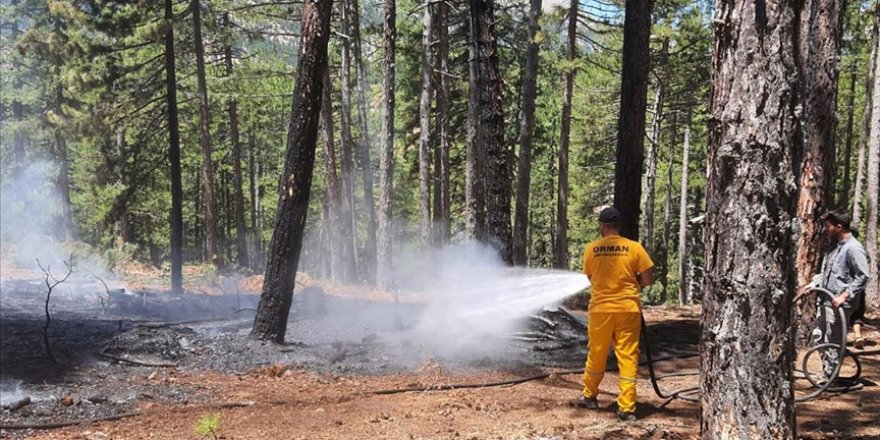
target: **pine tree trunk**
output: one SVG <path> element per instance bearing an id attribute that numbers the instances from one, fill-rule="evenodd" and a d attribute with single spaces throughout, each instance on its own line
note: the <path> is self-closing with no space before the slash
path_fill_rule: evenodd
<path id="1" fill-rule="evenodd" d="M 337 161 L 335 148 L 332 101 L 332 83 L 329 73 L 329 69 L 325 69 L 323 81 L 321 116 L 325 148 L 324 155 L 325 204 L 327 208 L 327 221 L 323 228 L 328 231 L 327 237 L 329 252 L 329 266 L 331 279 L 342 282 L 345 269 L 344 244 L 340 233 L 341 229 L 341 191 L 337 171 Z"/>
<path id="2" fill-rule="evenodd" d="M 257 179 L 256 181 L 257 170 L 256 145 L 254 131 L 248 134 L 249 177 L 250 214 L 252 237 L 251 257 L 250 259 L 251 269 L 258 270 L 261 259 L 259 250 L 261 241 L 260 236 L 260 229 L 258 229 L 258 210 Z"/>
<path id="3" fill-rule="evenodd" d="M 422 72 L 422 79 L 419 110 L 420 129 L 419 142 L 419 211 L 420 241 L 422 249 L 430 249 L 432 242 L 431 226 L 430 171 L 430 128 L 432 85 L 432 63 L 431 46 L 433 38 L 432 28 L 434 7 L 426 2 L 423 8 L 422 31 Z"/>
<path id="4" fill-rule="evenodd" d="M 477 143 L 477 132 L 480 122 L 478 114 L 479 108 L 478 98 L 481 85 L 477 70 L 478 69 L 477 38 L 474 20 L 472 18 L 469 22 L 469 55 L 468 68 L 469 82 L 468 95 L 466 170 L 466 233 L 469 239 L 481 241 L 485 239 L 486 228 L 485 219 L 485 181 L 484 177 L 485 146 Z"/>
<path id="5" fill-rule="evenodd" d="M 232 152 L 234 204 L 234 213 L 236 228 L 237 265 L 242 268 L 249 267 L 247 237 L 248 233 L 245 222 L 242 167 L 241 162 L 241 149 L 237 103 L 235 97 L 230 97 L 227 103 L 230 125 L 230 133 Z M 227 43 L 224 47 L 224 56 L 227 78 L 231 79 L 233 71 L 231 46 Z M 230 29 L 229 13 L 225 12 L 223 17 L 225 28 Z"/>
<path id="6" fill-rule="evenodd" d="M 875 16 L 872 33 L 872 48 L 868 68 L 868 77 L 866 81 L 865 100 L 860 130 L 857 171 L 853 199 L 852 230 L 859 230 L 861 226 L 862 200 L 864 194 L 862 193 L 865 180 L 864 174 L 866 162 L 866 156 L 868 148 L 868 140 L 871 128 L 872 102 L 874 84 L 877 73 L 876 66 L 878 55 L 878 31 L 880 31 L 880 3 L 875 6 Z"/>
<path id="7" fill-rule="evenodd" d="M 851 188 L 851 171 L 852 151 L 855 103 L 855 86 L 857 78 L 856 73 L 856 64 L 852 63 L 849 70 L 850 76 L 849 87 L 847 101 L 847 118 L 845 132 L 843 167 L 842 188 L 839 196 L 840 198 L 837 206 L 847 209 L 850 202 L 849 195 Z"/>
<path id="8" fill-rule="evenodd" d="M 21 126 L 24 118 L 24 108 L 23 104 L 18 98 L 21 93 L 22 84 L 20 75 L 14 75 L 13 80 L 13 98 L 11 106 L 12 116 L 15 126 L 13 133 L 13 143 L 14 173 L 13 175 L 15 179 L 21 176 L 25 166 L 26 155 L 24 146 L 25 142 L 24 130 Z M 10 23 L 11 30 L 8 42 L 17 42 L 20 35 L 20 30 L 18 24 L 18 20 L 12 19 Z M 19 0 L 12 0 L 9 5 L 11 10 L 16 11 L 19 4 Z M 13 69 L 19 67 L 19 64 L 14 64 Z"/>
<path id="9" fill-rule="evenodd" d="M 435 225 L 438 231 L 438 244 L 442 246 L 448 243 L 451 237 L 450 155 L 452 136 L 450 132 L 450 105 L 451 99 L 449 69 L 449 35 L 448 31 L 449 21 L 449 4 L 442 2 L 437 5 L 437 21 L 436 25 L 438 50 L 438 63 L 439 87 L 436 92 L 437 106 L 437 130 L 439 134 L 439 147 L 437 151 L 439 155 L 439 166 L 435 173 L 439 181 L 439 208 Z"/>
<path id="10" fill-rule="evenodd" d="M 650 143 L 647 158 L 644 197 L 645 195 L 643 231 L 641 233 L 643 245 L 649 255 L 654 255 L 653 236 L 654 238 L 654 210 L 657 166 L 658 159 L 661 129 L 661 124 L 663 117 L 664 84 L 659 81 L 656 89 L 655 94 Z M 664 40 L 664 48 L 668 46 L 667 40 Z"/>
<path id="11" fill-rule="evenodd" d="M 473 141 L 485 150 L 485 201 L 487 242 L 497 250 L 502 260 L 508 264 L 512 264 L 511 253 L 511 167 L 508 149 L 503 140 L 504 128 L 502 98 L 502 84 L 498 66 L 498 55 L 494 27 L 494 0 L 470 0 L 471 24 L 474 30 L 472 36 L 476 52 L 476 74 L 478 83 L 476 117 L 478 121 Z"/>
<path id="12" fill-rule="evenodd" d="M 56 184 L 58 192 L 61 198 L 61 231 L 63 240 L 73 240 L 74 236 L 70 194 L 70 177 L 68 151 L 66 140 L 66 136 L 61 127 L 56 126 L 53 131 L 55 151 L 55 158 L 59 165 L 59 169 Z M 61 84 L 55 87 L 54 109 L 59 118 L 63 117 L 61 104 L 63 101 L 63 90 Z"/>
<path id="13" fill-rule="evenodd" d="M 880 57 L 875 57 L 873 68 L 875 72 L 874 78 L 871 123 L 870 145 L 868 154 L 866 198 L 866 229 L 865 240 L 870 266 L 870 277 L 866 292 L 866 307 L 874 313 L 880 312 L 880 260 L 878 256 L 878 217 L 878 202 L 880 198 L 880 76 L 875 73 L 880 70 Z M 880 40 L 875 39 L 874 46 L 874 52 L 880 52 Z M 880 4 L 877 4 L 878 17 L 880 17 Z"/>
<path id="14" fill-rule="evenodd" d="M 518 160 L 518 170 L 514 219 L 512 254 L 514 265 L 528 265 L 527 252 L 528 242 L 527 237 L 530 214 L 529 209 L 531 174 L 532 149 L 535 127 L 535 119 L 539 54 L 539 45 L 536 39 L 540 28 L 540 23 L 542 12 L 542 0 L 530 0 L 528 38 L 523 77 L 523 87 L 521 107 L 522 117 L 520 127 L 519 140 L 520 148 Z"/>
<path id="15" fill-rule="evenodd" d="M 621 91 L 615 170 L 614 206 L 620 210 L 622 217 L 621 235 L 634 240 L 638 240 L 644 146 L 644 141 L 649 59 L 649 43 L 651 27 L 651 0 L 627 0 L 625 10 Z"/>
<path id="16" fill-rule="evenodd" d="M 836 147 L 835 136 L 837 125 L 836 111 L 838 74 L 837 63 L 840 50 L 842 0 L 809 0 L 805 4 L 800 17 L 799 75 L 803 108 L 803 114 L 800 128 L 803 141 L 803 156 L 800 175 L 797 215 L 800 222 L 796 259 L 797 286 L 806 286 L 818 270 L 825 241 L 824 226 L 821 215 L 831 207 L 833 201 L 834 169 Z M 806 340 L 812 328 L 815 314 L 815 301 L 801 301 L 798 306 L 800 340 Z"/>
<path id="17" fill-rule="evenodd" d="M 369 282 L 375 281 L 377 260 L 376 235 L 377 224 L 376 211 L 373 190 L 373 170 L 370 152 L 370 138 L 368 128 L 367 102 L 365 97 L 366 83 L 366 75 L 363 57 L 360 30 L 360 12 L 358 0 L 347 0 L 351 9 L 350 28 L 350 36 L 353 42 L 354 58 L 357 78 L 359 141 L 358 156 L 362 172 L 362 177 L 364 188 L 364 209 L 366 210 L 367 224 L 364 254 L 364 271 L 366 278 Z"/>
<path id="18" fill-rule="evenodd" d="M 117 199 L 123 201 L 118 217 L 118 222 L 120 249 L 127 243 L 133 243 L 135 238 L 129 210 L 127 209 L 128 199 L 134 191 L 135 183 L 128 176 L 124 169 L 125 157 L 125 132 L 124 128 L 118 128 L 116 135 L 116 150 L 117 164 L 115 167 L 117 181 L 121 184 L 125 186 L 127 194 Z"/>
<path id="19" fill-rule="evenodd" d="M 392 244 L 392 214 L 394 155 L 395 72 L 396 52 L 396 0 L 384 0 L 384 17 L 383 40 L 384 57 L 383 62 L 383 90 L 382 141 L 379 154 L 380 162 L 380 169 L 379 182 L 380 192 L 378 216 L 377 283 L 380 288 L 386 290 L 391 290 L 393 285 Z"/>
<path id="20" fill-rule="evenodd" d="M 166 28 L 164 37 L 165 49 L 166 92 L 170 153 L 169 151 L 172 205 L 171 218 L 171 284 L 172 292 L 176 294 L 182 293 L 182 257 L 183 235 L 182 201 L 183 197 L 181 170 L 181 159 L 176 88 L 174 43 L 173 20 L 173 0 L 164 0 L 164 19 Z"/>
<path id="21" fill-rule="evenodd" d="M 300 44 L 299 63 L 293 96 L 284 171 L 280 178 L 282 189 L 278 199 L 278 205 L 274 229 L 262 291 L 257 313 L 251 334 L 253 338 L 283 343 L 292 300 L 295 278 L 302 246 L 315 159 L 318 123 L 321 106 L 324 72 L 327 65 L 327 45 L 330 28 L 330 15 L 332 0 L 306 0 L 303 10 L 302 35 Z"/>
<path id="22" fill-rule="evenodd" d="M 198 97 L 200 142 L 202 150 L 204 219 L 205 233 L 205 247 L 208 259 L 212 263 L 219 265 L 222 259 L 217 250 L 217 221 L 215 209 L 214 182 L 214 174 L 210 133 L 210 123 L 203 43 L 201 32 L 201 21 L 200 0 L 191 0 L 190 8 L 192 15 L 194 33 L 193 38 L 196 58 Z"/>
<path id="23" fill-rule="evenodd" d="M 797 4 L 793 1 L 761 3 L 738 0 L 720 0 L 716 3 L 712 102 L 709 119 L 706 259 L 701 322 L 701 434 L 703 439 L 794 439 L 796 430 L 792 369 L 794 359 L 791 304 L 795 287 L 794 262 L 797 194 L 796 173 L 801 164 L 796 161 L 798 136 L 797 113 L 798 72 L 795 53 L 797 41 Z"/>
<path id="24" fill-rule="evenodd" d="M 668 300 L 669 268 L 670 256 L 671 252 L 670 247 L 670 230 L 673 181 L 673 175 L 672 170 L 674 163 L 674 157 L 672 148 L 669 148 L 669 158 L 667 166 L 667 172 L 665 188 L 664 212 L 663 235 L 663 239 L 662 270 L 660 278 L 663 289 L 661 302 L 665 304 Z M 673 123 L 673 138 L 675 140 L 677 128 Z"/>
<path id="25" fill-rule="evenodd" d="M 356 237 L 356 221 L 354 197 L 354 186 L 353 141 L 351 131 L 352 122 L 351 113 L 351 46 L 349 38 L 342 38 L 341 92 L 341 105 L 339 109 L 341 126 L 342 156 L 341 168 L 342 172 L 342 233 L 345 244 L 344 248 L 347 268 L 344 276 L 347 281 L 356 281 L 358 274 L 357 244 Z M 347 34 L 349 29 L 350 11 L 344 6 L 344 0 L 340 8 L 342 12 L 341 28 L 343 33 Z"/>
<path id="26" fill-rule="evenodd" d="M 679 207 L 679 223 L 678 246 L 679 263 L 678 267 L 679 285 L 679 304 L 684 305 L 688 303 L 687 258 L 687 234 L 688 214 L 687 210 L 688 202 L 688 184 L 690 143 L 690 132 L 691 122 L 688 116 L 685 126 L 683 150 Z"/>
<path id="27" fill-rule="evenodd" d="M 578 0 L 571 0 L 568 13 L 567 44 L 567 58 L 569 62 L 564 77 L 564 84 L 561 125 L 560 132 L 560 144 L 558 152 L 558 174 L 556 216 L 556 241 L 554 242 L 553 263 L 553 268 L 568 269 L 570 264 L 569 260 L 567 232 L 568 228 L 568 204 L 569 186 L 568 181 L 569 151 L 571 124 L 571 111 L 573 91 L 573 85 L 575 76 L 574 63 L 576 46 L 578 11 Z"/>
<path id="28" fill-rule="evenodd" d="M 633 240 L 638 240 L 640 207 L 642 196 L 642 162 L 644 157 L 645 117 L 648 96 L 648 61 L 650 54 L 651 20 L 651 0 L 627 0 L 623 27 L 623 67 L 621 75 L 620 104 L 620 113 L 617 132 L 617 159 L 614 165 L 614 206 L 619 209 L 623 220 L 621 225 L 620 234 Z"/>

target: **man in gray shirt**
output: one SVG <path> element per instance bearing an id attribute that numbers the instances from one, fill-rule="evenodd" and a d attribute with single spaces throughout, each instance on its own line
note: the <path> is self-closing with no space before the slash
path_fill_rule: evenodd
<path id="1" fill-rule="evenodd" d="M 823 258 L 822 272 L 815 275 L 807 288 L 820 287 L 830 291 L 834 297 L 830 299 L 823 295 L 818 296 L 816 326 L 812 333 L 812 341 L 814 345 L 831 342 L 838 344 L 846 330 L 837 322 L 839 319 L 838 308 L 842 308 L 848 322 L 859 304 L 860 298 L 864 295 L 869 276 L 869 267 L 865 248 L 852 234 L 850 227 L 851 217 L 842 209 L 835 209 L 824 214 L 822 218 L 825 224 L 825 233 L 833 245 Z M 838 348 L 823 350 L 822 357 L 825 376 L 830 377 L 838 362 Z"/>

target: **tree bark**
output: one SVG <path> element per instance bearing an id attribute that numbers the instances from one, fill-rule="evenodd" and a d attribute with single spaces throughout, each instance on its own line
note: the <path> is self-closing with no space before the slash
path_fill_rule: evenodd
<path id="1" fill-rule="evenodd" d="M 362 177 L 364 188 L 364 207 L 366 211 L 367 221 L 364 255 L 364 273 L 367 281 L 371 282 L 375 281 L 377 260 L 376 236 L 377 222 L 373 190 L 373 170 L 370 155 L 370 138 L 368 128 L 368 117 L 365 90 L 367 89 L 365 68 L 363 59 L 360 29 L 360 13 L 358 0 L 347 0 L 351 9 L 350 28 L 350 35 L 353 45 L 357 81 L 359 138 L 358 158 L 362 169 Z"/>
<path id="2" fill-rule="evenodd" d="M 689 116 L 685 126 L 682 160 L 681 182 L 679 206 L 679 223 L 678 246 L 679 263 L 678 267 L 679 285 L 679 304 L 684 305 L 688 303 L 687 259 L 686 258 L 687 253 L 688 195 L 689 158 L 690 148 L 690 134 L 691 122 Z"/>
<path id="3" fill-rule="evenodd" d="M 527 236 L 530 215 L 529 209 L 531 174 L 532 149 L 535 127 L 535 119 L 539 54 L 539 45 L 537 40 L 542 12 L 542 0 L 530 0 L 528 37 L 523 78 L 523 87 L 521 107 L 522 112 L 519 137 L 520 148 L 518 162 L 518 172 L 514 221 L 512 252 L 513 262 L 517 265 L 528 265 L 527 254 L 528 241 Z"/>
<path id="4" fill-rule="evenodd" d="M 468 68 L 469 82 L 468 95 L 466 170 L 466 233 L 469 239 L 483 241 L 486 233 L 485 212 L 485 177 L 483 172 L 485 160 L 485 146 L 477 143 L 477 133 L 480 122 L 478 114 L 479 108 L 478 98 L 481 85 L 478 73 L 477 31 L 474 20 L 472 18 L 469 22 L 469 55 Z"/>
<path id="5" fill-rule="evenodd" d="M 333 120 L 332 95 L 332 83 L 329 73 L 329 69 L 325 69 L 323 80 L 321 116 L 324 143 L 325 201 L 327 208 L 327 221 L 323 228 L 328 231 L 327 235 L 329 260 L 330 278 L 336 281 L 344 280 L 345 267 L 344 246 L 341 234 L 341 209 L 342 199 L 337 170 L 337 161 L 335 147 Z"/>
<path id="6" fill-rule="evenodd" d="M 222 259 L 217 250 L 217 222 L 215 208 L 214 183 L 214 174 L 210 133 L 209 101 L 207 91 L 203 43 L 201 31 L 201 21 L 200 0 L 191 0 L 190 6 L 192 15 L 193 29 L 194 33 L 193 37 L 196 59 L 199 117 L 199 124 L 200 142 L 202 150 L 204 219 L 205 233 L 205 247 L 208 259 L 212 263 L 218 265 L 222 263 Z"/>
<path id="7" fill-rule="evenodd" d="M 824 226 L 820 216 L 831 207 L 834 177 L 835 149 L 835 134 L 837 126 L 836 110 L 838 73 L 837 64 L 840 48 L 842 0 L 808 0 L 800 13 L 799 58 L 799 70 L 803 116 L 800 127 L 803 144 L 803 156 L 800 175 L 797 216 L 801 223 L 797 244 L 796 265 L 798 286 L 807 285 L 818 270 L 825 241 Z M 809 335 L 815 314 L 815 302 L 803 301 L 798 306 L 801 337 Z"/>
<path id="8" fill-rule="evenodd" d="M 237 265 L 242 268 L 249 267 L 247 237 L 248 233 L 245 221 L 243 188 L 244 184 L 242 175 L 240 133 L 236 99 L 233 95 L 227 102 L 230 125 L 230 133 L 232 152 L 234 209 L 234 213 L 236 228 L 236 235 Z M 224 58 L 227 78 L 231 79 L 233 71 L 231 46 L 227 42 L 224 46 Z M 225 27 L 230 30 L 229 12 L 225 12 L 223 18 Z"/>
<path id="9" fill-rule="evenodd" d="M 865 160 L 868 147 L 868 140 L 871 128 L 872 102 L 874 84 L 877 73 L 876 66 L 878 55 L 878 31 L 880 31 L 880 4 L 877 4 L 874 11 L 875 17 L 872 32 L 872 48 L 868 68 L 868 77 L 866 81 L 865 101 L 860 130 L 859 145 L 859 153 L 856 178 L 853 199 L 852 230 L 859 230 L 861 225 L 862 201 L 863 196 L 862 192 L 865 179 L 864 173 L 866 161 Z"/>
<path id="10" fill-rule="evenodd" d="M 173 0 L 164 0 L 164 19 L 166 28 L 164 37 L 165 49 L 166 92 L 170 153 L 169 151 L 172 205 L 171 218 L 171 284 L 172 292 L 176 294 L 182 293 L 182 256 L 183 234 L 182 201 L 183 197 L 181 171 L 181 163 L 180 144 L 176 90 L 174 42 L 173 21 Z"/>
<path id="11" fill-rule="evenodd" d="M 437 130 L 439 134 L 439 148 L 437 149 L 439 166 L 435 171 L 436 177 L 439 181 L 438 202 L 438 210 L 436 214 L 435 227 L 438 231 L 437 238 L 437 244 L 442 246 L 448 243 L 451 237 L 451 207 L 450 184 L 450 153 L 452 138 L 450 131 L 450 104 L 451 100 L 449 66 L 449 35 L 448 31 L 449 21 L 448 3 L 442 2 L 437 4 L 436 17 L 437 21 L 436 26 L 438 50 L 438 65 L 439 87 L 436 92 L 437 118 Z"/>
<path id="12" fill-rule="evenodd" d="M 649 43 L 651 27 L 651 0 L 627 0 L 625 10 L 621 92 L 615 170 L 614 205 L 622 214 L 621 235 L 634 240 L 638 240 L 641 196 L 641 184 L 643 164 L 645 124 L 649 59 Z"/>
<path id="13" fill-rule="evenodd" d="M 794 439 L 796 430 L 792 369 L 794 359 L 791 306 L 795 286 L 793 233 L 796 229 L 798 128 L 796 110 L 798 106 L 797 35 L 797 6 L 795 1 L 761 2 L 721 0 L 717 1 L 714 23 L 713 87 L 709 126 L 706 260 L 701 319 L 701 434 L 703 439 Z"/>
<path id="14" fill-rule="evenodd" d="M 537 36 L 541 29 L 540 24 L 542 13 L 542 2 L 538 0 L 530 0 L 528 37 L 523 78 L 523 87 L 521 107 L 521 118 L 519 137 L 520 150 L 518 160 L 518 170 L 513 231 L 512 256 L 515 265 L 528 265 L 527 252 L 528 243 L 529 209 L 531 174 L 532 148 L 535 128 L 535 119 L 539 54 L 539 47 Z"/>
<path id="15" fill-rule="evenodd" d="M 384 104 L 382 120 L 382 141 L 379 154 L 380 160 L 380 171 L 379 180 L 380 194 L 378 216 L 377 282 L 380 289 L 389 290 L 393 287 L 392 242 L 392 214 L 394 159 L 395 73 L 396 51 L 396 0 L 384 0 L 384 12 L 383 45 L 384 52 L 383 67 L 383 100 Z"/>
<path id="16" fill-rule="evenodd" d="M 564 75 L 564 85 L 560 135 L 560 144 L 558 152 L 558 176 L 556 208 L 556 239 L 554 243 L 554 251 L 553 268 L 568 269 L 570 264 L 569 260 L 567 232 L 568 226 L 568 204 L 569 186 L 568 181 L 569 151 L 571 124 L 571 110 L 575 72 L 574 63 L 576 46 L 578 11 L 578 0 L 571 0 L 569 5 L 567 35 L 567 55 L 568 65 Z"/>
<path id="17" fill-rule="evenodd" d="M 866 292 L 866 308 L 875 313 L 880 310 L 880 261 L 878 257 L 878 202 L 880 198 L 880 76 L 875 73 L 880 70 L 880 57 L 875 57 L 873 69 L 875 70 L 873 89 L 870 144 L 868 155 L 866 196 L 866 228 L 865 241 L 870 264 L 870 277 Z M 880 40 L 874 39 L 874 52 L 880 51 Z M 876 6 L 880 18 L 880 3 Z"/>
<path id="18" fill-rule="evenodd" d="M 348 268 L 344 276 L 347 281 L 356 281 L 358 274 L 357 242 L 356 233 L 356 221 L 354 197 L 354 183 L 353 142 L 351 130 L 352 123 L 351 112 L 351 44 L 349 38 L 345 37 L 342 40 L 341 94 L 340 114 L 342 150 L 342 196 L 343 200 L 342 209 L 342 234 L 345 241 L 345 256 Z M 342 33 L 347 34 L 349 28 L 350 12 L 343 2 L 340 8 L 342 12 Z"/>
<path id="19" fill-rule="evenodd" d="M 261 296 L 251 336 L 255 338 L 280 343 L 284 341 L 304 232 L 314 166 L 319 114 L 321 106 L 324 72 L 326 68 L 331 4 L 331 0 L 306 0 L 303 10 L 302 34 L 299 55 L 299 64 L 294 90 L 284 171 L 280 178 L 281 193 L 279 197 L 275 224 Z"/>
<path id="20" fill-rule="evenodd" d="M 502 84 L 498 66 L 498 54 L 494 26 L 494 0 L 470 0 L 470 17 L 474 32 L 472 36 L 476 50 L 476 66 L 477 82 L 480 86 L 477 91 L 477 124 L 474 142 L 485 149 L 485 184 L 486 230 L 488 243 L 495 248 L 503 261 L 508 264 L 512 264 L 511 253 L 511 174 L 509 152 L 503 141 L 504 125 L 503 117 Z"/>
<path id="21" fill-rule="evenodd" d="M 432 61 L 431 48 L 433 37 L 432 29 L 433 23 L 434 7 L 427 0 L 423 8 L 422 31 L 422 79 L 419 110 L 420 129 L 419 142 L 419 209 L 420 241 L 422 249 L 429 249 L 432 243 L 430 201 L 430 130 L 432 83 Z"/>

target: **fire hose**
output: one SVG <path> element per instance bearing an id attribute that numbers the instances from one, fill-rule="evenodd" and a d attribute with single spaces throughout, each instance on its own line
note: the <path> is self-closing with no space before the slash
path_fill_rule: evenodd
<path id="1" fill-rule="evenodd" d="M 801 365 L 801 369 L 795 371 L 808 381 L 815 390 L 804 396 L 794 398 L 796 402 L 805 402 L 816 398 L 826 391 L 848 391 L 859 389 L 859 386 L 831 386 L 839 380 L 854 382 L 861 376 L 862 367 L 858 354 L 846 349 L 847 321 L 843 308 L 839 307 L 834 309 L 838 315 L 837 323 L 840 327 L 840 341 L 823 343 L 812 347 L 804 354 Z M 687 371 L 658 375 L 654 368 L 654 362 L 651 352 L 651 340 L 643 314 L 641 320 L 642 333 L 651 383 L 655 393 L 658 397 L 671 400 L 676 398 L 691 402 L 699 402 L 698 398 L 691 395 L 699 393 L 699 386 L 686 387 L 671 391 L 665 391 L 660 388 L 659 381 L 667 377 L 688 376 L 699 375 L 700 371 Z M 822 382 L 816 381 L 808 371 L 808 363 L 811 356 L 815 353 L 837 347 L 838 360 L 831 375 Z M 834 298 L 833 294 L 826 289 L 815 287 L 796 296 L 793 301 L 793 305 L 813 294 L 825 295 L 830 301 Z M 854 362 L 856 370 L 853 375 L 841 377 L 840 372 L 845 357 L 851 358 Z"/>

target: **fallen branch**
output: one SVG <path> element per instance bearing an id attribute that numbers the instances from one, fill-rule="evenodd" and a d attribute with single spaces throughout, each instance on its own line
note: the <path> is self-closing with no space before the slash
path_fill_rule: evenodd
<path id="1" fill-rule="evenodd" d="M 127 358 L 113 355 L 104 352 L 100 352 L 95 355 L 102 357 L 120 362 L 128 363 L 133 365 L 149 367 L 168 368 L 176 368 L 178 365 L 175 363 L 151 363 Z"/>

